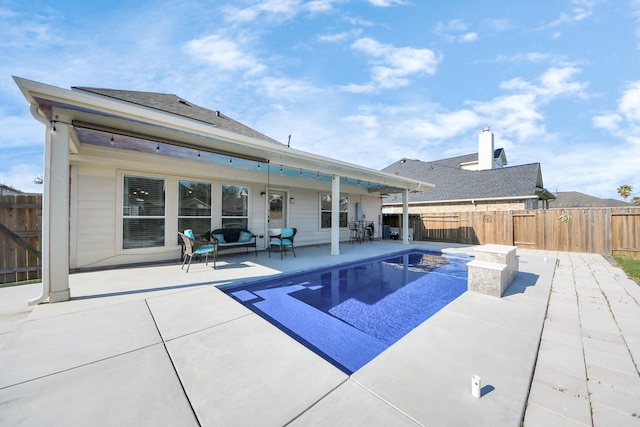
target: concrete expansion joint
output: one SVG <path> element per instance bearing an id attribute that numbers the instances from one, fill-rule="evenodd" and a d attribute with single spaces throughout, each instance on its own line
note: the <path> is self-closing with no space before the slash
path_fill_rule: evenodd
<path id="1" fill-rule="evenodd" d="M 4 386 L 0 386 L 0 390 L 7 389 L 12 387 L 30 383 L 36 381 L 46 378 L 52 377 L 66 372 L 70 372 L 83 367 L 89 366 L 126 355 L 130 354 L 149 348 L 156 346 L 160 344 L 160 342 L 157 342 L 116 354 L 73 366 L 65 369 L 63 369 L 23 381 L 18 382 Z"/>
<path id="2" fill-rule="evenodd" d="M 593 404 L 591 397 L 592 392 L 590 386 L 586 360 L 587 360 L 585 352 L 584 341 L 585 334 L 583 329 L 582 322 L 580 306 L 581 306 L 579 294 L 578 285 L 576 281 L 575 273 L 577 266 L 571 263 L 572 277 L 573 285 L 576 298 L 577 311 L 576 315 L 577 315 L 581 331 L 580 335 L 580 339 L 582 359 L 582 366 L 584 370 L 585 382 L 586 382 L 587 394 L 586 399 L 589 404 L 589 417 L 591 421 L 590 425 L 593 426 Z"/>
<path id="3" fill-rule="evenodd" d="M 198 415 L 188 394 L 183 381 L 177 369 L 175 362 L 171 356 L 171 354 L 168 349 L 165 340 L 162 336 L 161 332 L 147 299 L 145 297 L 145 304 L 147 307 L 149 313 L 159 335 L 166 354 L 169 361 L 170 362 L 187 402 L 193 414 L 195 420 L 197 420 L 198 424 L 202 427 L 202 423 Z"/>
<path id="4" fill-rule="evenodd" d="M 283 425 L 287 426 L 296 421 L 306 413 L 313 409 L 316 405 L 326 398 L 334 392 L 339 388 L 349 381 L 349 378 L 347 378 L 341 382 L 319 398 L 305 410 L 298 414 L 294 417 L 288 422 Z"/>
<path id="5" fill-rule="evenodd" d="M 608 297 L 605 292 L 600 289 L 609 309 L 614 322 L 626 349 L 632 362 L 637 374 L 640 376 L 640 371 L 638 371 L 638 364 L 635 359 L 621 328 L 616 317 L 615 313 L 611 305 Z"/>
<path id="6" fill-rule="evenodd" d="M 397 406 L 385 399 L 381 396 L 372 390 L 356 380 L 352 378 L 352 379 L 357 385 L 365 390 L 377 399 L 389 406 L 399 413 L 400 413 L 406 417 L 411 420 L 419 426 L 426 427 L 426 426 L 404 411 Z"/>

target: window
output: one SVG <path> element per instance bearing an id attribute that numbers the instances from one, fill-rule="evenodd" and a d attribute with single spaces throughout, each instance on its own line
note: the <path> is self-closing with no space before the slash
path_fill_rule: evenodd
<path id="1" fill-rule="evenodd" d="M 525 202 L 525 209 L 529 210 L 533 210 L 538 209 L 538 199 L 526 199 Z"/>
<path id="2" fill-rule="evenodd" d="M 154 247 L 164 246 L 165 224 L 165 179 L 124 175 L 123 202 L 123 249 Z"/>
<path id="3" fill-rule="evenodd" d="M 331 196 L 330 194 L 320 194 L 320 210 L 321 228 L 331 228 L 332 207 Z M 345 196 L 340 196 L 339 213 L 339 227 L 343 228 L 347 227 L 348 205 L 348 198 Z"/>
<path id="4" fill-rule="evenodd" d="M 222 185 L 222 228 L 229 228 L 248 229 L 248 187 L 244 186 L 230 185 Z"/>
<path id="5" fill-rule="evenodd" d="M 211 201 L 212 195 L 211 188 L 211 184 L 199 182 L 180 180 L 178 187 L 178 230 L 182 232 L 187 229 L 191 229 L 196 236 L 204 234 L 210 230 L 211 226 Z"/>

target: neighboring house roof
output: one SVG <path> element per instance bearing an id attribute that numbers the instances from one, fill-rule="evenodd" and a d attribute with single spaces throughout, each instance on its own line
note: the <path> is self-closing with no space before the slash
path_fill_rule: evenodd
<path id="1" fill-rule="evenodd" d="M 2 184 L 0 184 L 0 195 L 12 195 L 23 194 L 23 192 L 12 187 Z"/>
<path id="2" fill-rule="evenodd" d="M 549 202 L 549 208 L 568 208 L 591 207 L 627 207 L 632 206 L 630 203 L 614 199 L 603 199 L 575 191 L 570 191 L 566 192 L 555 192 L 556 199 Z"/>
<path id="3" fill-rule="evenodd" d="M 279 142 L 253 129 L 222 114 L 218 111 L 213 111 L 199 106 L 172 94 L 157 93 L 84 87 L 72 87 L 72 89 L 100 95 L 177 115 L 209 124 L 224 130 L 247 136 L 276 144 L 283 145 Z"/>
<path id="4" fill-rule="evenodd" d="M 534 198 L 549 199 L 555 197 L 544 188 L 542 180 L 541 167 L 539 163 L 528 164 L 496 169 L 476 171 L 447 166 L 450 159 L 444 161 L 424 162 L 417 160 L 402 159 L 386 167 L 382 171 L 402 176 L 422 180 L 435 184 L 435 188 L 409 194 L 409 203 L 434 203 L 479 200 Z M 384 198 L 382 203 L 391 204 L 402 202 L 402 195 L 396 194 Z"/>

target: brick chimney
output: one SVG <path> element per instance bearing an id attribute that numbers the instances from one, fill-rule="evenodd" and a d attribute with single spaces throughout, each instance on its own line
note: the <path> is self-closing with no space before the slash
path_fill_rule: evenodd
<path id="1" fill-rule="evenodd" d="M 489 127 L 484 127 L 482 132 L 479 136 L 478 141 L 478 170 L 494 169 L 494 136 Z"/>

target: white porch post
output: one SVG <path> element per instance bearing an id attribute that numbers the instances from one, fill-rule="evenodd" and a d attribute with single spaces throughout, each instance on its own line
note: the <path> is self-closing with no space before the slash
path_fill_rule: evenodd
<path id="1" fill-rule="evenodd" d="M 50 303 L 66 301 L 70 299 L 69 279 L 69 181 L 69 143 L 70 137 L 68 125 L 60 122 L 54 122 L 55 131 L 52 131 L 52 126 L 48 125 L 45 140 L 43 211 L 42 224 L 42 270 L 43 294 L 39 300 L 42 301 L 48 297 Z M 34 303 L 40 302 L 34 299 Z"/>
<path id="2" fill-rule="evenodd" d="M 334 175 L 332 179 L 332 205 L 331 228 L 331 255 L 340 255 L 339 243 L 340 233 L 340 176 Z"/>
<path id="3" fill-rule="evenodd" d="M 409 190 L 405 189 L 403 192 L 403 198 L 402 221 L 402 240 L 403 244 L 409 244 L 409 227 L 408 204 L 408 198 Z"/>

